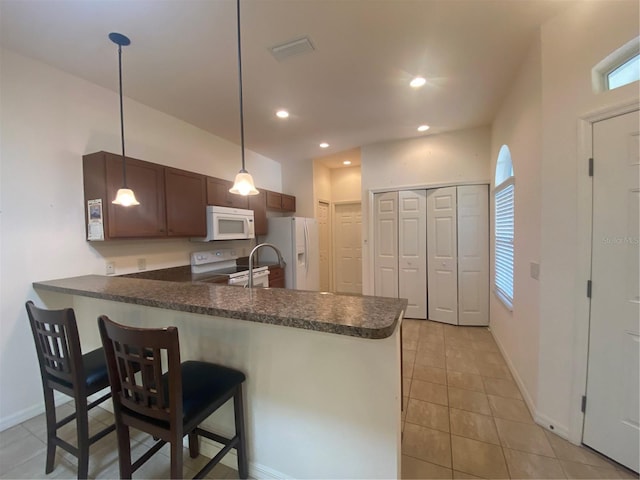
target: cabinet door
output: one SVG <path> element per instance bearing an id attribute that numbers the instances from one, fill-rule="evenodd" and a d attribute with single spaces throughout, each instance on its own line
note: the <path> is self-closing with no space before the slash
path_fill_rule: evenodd
<path id="1" fill-rule="evenodd" d="M 266 210 L 266 192 L 261 190 L 258 195 L 253 195 L 248 197 L 249 209 L 254 211 L 254 227 L 256 235 L 266 235 L 268 232 L 268 224 Z"/>
<path id="2" fill-rule="evenodd" d="M 172 168 L 165 168 L 165 183 L 167 231 L 168 236 L 206 236 L 206 183 L 203 175 Z"/>
<path id="3" fill-rule="evenodd" d="M 284 269 L 279 266 L 269 266 L 269 288 L 285 288 L 285 278 Z"/>
<path id="4" fill-rule="evenodd" d="M 114 154 L 105 153 L 107 194 L 106 199 L 109 218 L 107 229 L 109 238 L 161 237 L 166 235 L 164 184 L 164 167 L 158 165 L 127 157 L 126 165 L 127 187 L 133 190 L 140 205 L 128 207 L 112 204 L 118 189 L 123 186 L 122 163 L 122 157 Z"/>
<path id="5" fill-rule="evenodd" d="M 282 193 L 281 198 L 281 202 L 282 210 L 288 212 L 295 212 L 296 210 L 296 201 L 295 196 L 287 195 Z"/>
<path id="6" fill-rule="evenodd" d="M 235 208 L 249 209 L 247 197 L 229 193 L 229 189 L 233 186 L 233 182 L 226 180 L 213 177 L 207 177 L 207 204 L 212 205 L 223 206 Z"/>
<path id="7" fill-rule="evenodd" d="M 270 191 L 266 191 L 266 199 L 267 209 L 281 211 L 282 209 L 282 195 L 279 193 Z"/>

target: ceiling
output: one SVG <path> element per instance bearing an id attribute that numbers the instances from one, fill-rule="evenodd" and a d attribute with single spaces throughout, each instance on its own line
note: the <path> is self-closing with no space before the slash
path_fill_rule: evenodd
<path id="1" fill-rule="evenodd" d="M 245 140 L 247 148 L 280 162 L 294 161 L 334 155 L 368 144 L 489 124 L 541 24 L 575 1 L 559 0 L 241 0 L 241 17 Z M 0 0 L 0 45 L 117 92 L 117 47 L 107 39 L 108 32 L 119 32 L 131 37 L 131 45 L 123 48 L 123 91 L 128 97 L 236 143 L 240 143 L 236 15 L 235 0 Z M 277 61 L 271 54 L 270 47 L 308 35 L 316 50 Z M 424 87 L 412 90 L 407 83 L 417 74 L 428 79 Z M 285 107 L 291 114 L 287 120 L 277 119 L 275 111 Z M 419 124 L 431 125 L 426 134 L 415 131 Z M 317 145 L 324 141 L 331 145 L 323 150 Z"/>

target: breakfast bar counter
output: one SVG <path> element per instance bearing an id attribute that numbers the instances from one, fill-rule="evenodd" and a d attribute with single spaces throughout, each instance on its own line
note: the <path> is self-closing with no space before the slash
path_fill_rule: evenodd
<path id="1" fill-rule="evenodd" d="M 89 275 L 77 277 L 34 283 L 34 288 L 76 295 L 174 310 L 258 322 L 372 339 L 388 338 L 395 330 L 407 303 L 405 299 L 353 295 L 338 295 L 329 293 L 281 289 L 252 289 L 197 282 L 172 282 L 135 278 Z"/>
<path id="2" fill-rule="evenodd" d="M 407 302 L 401 299 L 277 289 L 246 288 L 190 281 L 179 282 L 125 277 L 85 276 L 38 282 L 33 285 L 43 304 L 49 308 L 73 307 L 78 321 L 83 350 L 87 351 L 100 345 L 96 318 L 103 313 L 116 322 L 138 327 L 178 326 L 182 360 L 206 360 L 241 370 L 246 374 L 245 395 L 250 477 L 258 478 L 400 478 L 401 402 L 401 351 L 399 329 Z M 233 408 L 226 405 L 206 421 L 207 426 L 224 434 L 233 432 Z M 220 449 L 218 444 L 203 441 L 202 452 L 211 457 Z M 223 462 L 236 469 L 235 456 L 228 454 Z"/>

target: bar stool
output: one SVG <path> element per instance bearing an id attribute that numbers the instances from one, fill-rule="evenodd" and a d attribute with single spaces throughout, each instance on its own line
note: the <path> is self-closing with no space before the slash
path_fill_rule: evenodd
<path id="1" fill-rule="evenodd" d="M 190 457 L 194 458 L 199 455 L 199 435 L 224 445 L 223 449 L 208 462 L 194 478 L 202 478 L 234 447 L 237 452 L 239 477 L 245 480 L 248 475 L 242 394 L 242 384 L 246 378 L 242 372 L 215 364 L 199 361 L 188 361 L 181 363 L 177 328 L 134 328 L 115 323 L 106 316 L 100 316 L 98 320 L 99 329 L 106 355 L 115 413 L 118 441 L 120 477 L 129 480 L 134 472 L 168 442 L 171 446 L 171 478 L 183 478 L 182 438 L 188 435 Z M 199 424 L 232 397 L 234 402 L 235 436 L 229 439 L 200 428 Z M 146 432 L 159 440 L 132 464 L 129 431 L 130 427 Z M 162 357 L 166 354 L 166 373 L 163 372 Z"/>
<path id="2" fill-rule="evenodd" d="M 88 405 L 88 397 L 109 386 L 106 362 L 103 347 L 82 355 L 75 315 L 73 309 L 49 310 L 36 307 L 32 301 L 27 301 L 26 307 L 37 353 L 44 395 L 47 433 L 47 449 L 45 474 L 53 472 L 56 447 L 61 447 L 78 458 L 78 479 L 86 479 L 88 474 L 89 446 L 116 429 L 114 425 L 110 425 L 89 438 L 88 411 L 111 397 L 110 391 Z M 75 412 L 57 422 L 54 400 L 54 390 L 61 392 L 73 398 L 75 403 Z M 58 437 L 57 430 L 74 419 L 77 423 L 77 448 Z"/>

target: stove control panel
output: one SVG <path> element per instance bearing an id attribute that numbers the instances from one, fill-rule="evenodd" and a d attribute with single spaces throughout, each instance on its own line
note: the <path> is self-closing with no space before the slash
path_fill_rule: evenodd
<path id="1" fill-rule="evenodd" d="M 196 266 L 228 261 L 235 261 L 238 257 L 237 253 L 235 249 L 218 249 L 218 250 L 199 252 L 193 252 L 191 255 L 191 265 Z"/>

